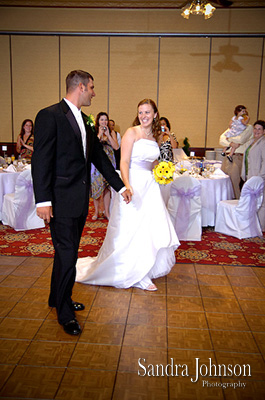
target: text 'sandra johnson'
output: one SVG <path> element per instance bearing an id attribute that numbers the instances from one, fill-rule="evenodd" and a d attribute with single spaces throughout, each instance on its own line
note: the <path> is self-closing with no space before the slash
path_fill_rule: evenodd
<path id="1" fill-rule="evenodd" d="M 222 364 L 213 364 L 211 357 L 208 364 L 200 364 L 200 358 L 195 358 L 195 376 L 191 377 L 191 382 L 196 383 L 200 377 L 246 377 L 251 376 L 251 368 L 249 364 L 242 364 L 244 365 L 236 364 L 235 365 L 229 364 L 228 365 Z M 173 358 L 170 359 L 170 363 L 166 365 L 160 364 L 148 364 L 144 358 L 138 358 L 138 367 L 139 365 L 138 374 L 140 376 L 176 376 L 185 377 L 189 376 L 189 369 L 187 364 L 175 364 Z"/>

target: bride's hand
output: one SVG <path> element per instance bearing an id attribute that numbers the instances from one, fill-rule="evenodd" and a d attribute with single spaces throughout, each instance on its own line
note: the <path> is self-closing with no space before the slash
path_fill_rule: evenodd
<path id="1" fill-rule="evenodd" d="M 130 185 L 125 187 L 130 191 L 131 195 L 133 195 L 134 194 L 133 189 Z"/>
<path id="2" fill-rule="evenodd" d="M 123 192 L 121 194 L 124 199 L 124 200 L 126 203 L 126 204 L 130 203 L 133 193 L 132 194 L 132 189 L 131 187 L 129 188 L 126 187 L 126 190 Z"/>

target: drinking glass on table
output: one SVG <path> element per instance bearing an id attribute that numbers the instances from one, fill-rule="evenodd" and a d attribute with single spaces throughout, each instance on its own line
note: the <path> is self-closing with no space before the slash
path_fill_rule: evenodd
<path id="1" fill-rule="evenodd" d="M 205 169 L 206 175 L 205 173 L 206 177 L 209 177 L 211 173 L 211 164 L 207 163 L 209 164 L 206 164 Z"/>
<path id="2" fill-rule="evenodd" d="M 194 168 L 194 177 L 197 178 L 199 177 L 200 172 L 200 168 L 196 166 L 192 167 Z"/>

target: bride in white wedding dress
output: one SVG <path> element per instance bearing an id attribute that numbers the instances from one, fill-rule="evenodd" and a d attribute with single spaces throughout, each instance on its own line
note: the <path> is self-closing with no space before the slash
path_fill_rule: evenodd
<path id="1" fill-rule="evenodd" d="M 175 250 L 179 245 L 178 239 L 161 195 L 159 185 L 155 180 L 152 174 L 154 163 L 159 157 L 159 148 L 157 142 L 160 132 L 159 115 L 155 103 L 150 99 L 145 99 L 138 104 L 138 115 L 133 126 L 127 130 L 122 139 L 120 168 L 123 181 L 126 187 L 132 194 L 132 201 L 127 205 L 119 194 L 114 195 L 110 218 L 105 239 L 97 257 L 91 257 L 79 258 L 76 265 L 76 281 L 88 284 L 110 286 L 121 288 L 135 287 L 151 291 L 158 290 L 151 280 L 168 274 L 175 263 Z"/>

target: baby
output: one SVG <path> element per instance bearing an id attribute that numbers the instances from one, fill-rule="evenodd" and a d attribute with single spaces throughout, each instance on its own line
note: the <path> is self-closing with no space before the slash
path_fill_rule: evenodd
<path id="1" fill-rule="evenodd" d="M 248 113 L 245 106 L 241 105 L 237 105 L 234 111 L 234 115 L 231 120 L 229 124 L 229 128 L 225 133 L 226 138 L 232 138 L 241 134 L 245 129 L 249 121 L 249 118 Z M 230 162 L 233 162 L 233 155 L 235 151 L 239 146 L 241 144 L 235 144 L 231 145 L 231 144 L 228 140 L 227 143 L 227 147 L 224 148 L 222 153 L 220 154 L 225 157 L 226 151 L 230 149 L 230 151 L 227 157 Z"/>

